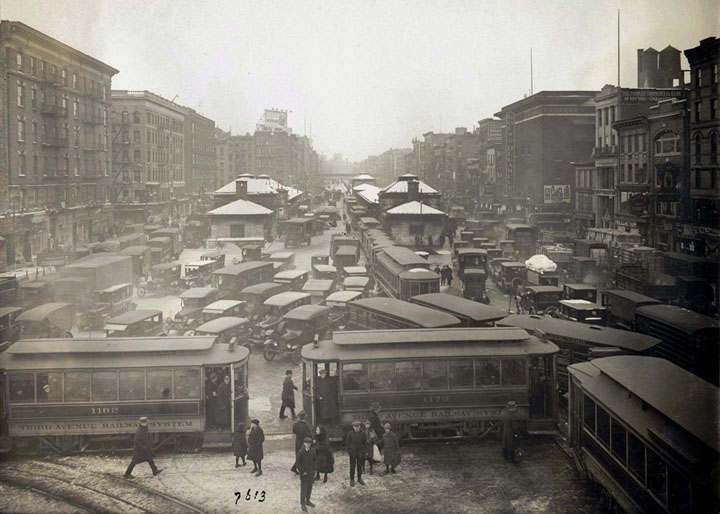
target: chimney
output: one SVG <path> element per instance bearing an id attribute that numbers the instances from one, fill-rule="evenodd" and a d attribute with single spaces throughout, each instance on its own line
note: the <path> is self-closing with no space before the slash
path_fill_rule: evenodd
<path id="1" fill-rule="evenodd" d="M 241 179 L 235 179 L 236 193 L 236 200 L 242 199 L 243 200 L 247 200 L 247 190 L 248 184 L 247 180 Z"/>
<path id="2" fill-rule="evenodd" d="M 416 201 L 420 201 L 419 194 L 419 182 L 416 178 L 407 182 L 408 191 L 408 195 L 407 202 Z"/>

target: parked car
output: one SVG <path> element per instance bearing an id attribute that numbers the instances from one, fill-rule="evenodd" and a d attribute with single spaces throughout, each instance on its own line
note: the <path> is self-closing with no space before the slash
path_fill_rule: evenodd
<path id="1" fill-rule="evenodd" d="M 75 314 L 74 307 L 71 303 L 63 302 L 47 303 L 26 311 L 19 315 L 16 320 L 20 325 L 22 339 L 73 337 L 71 330 L 75 321 Z"/>
<path id="2" fill-rule="evenodd" d="M 525 289 L 522 299 L 524 309 L 531 314 L 544 314 L 552 316 L 556 315 L 558 311 L 563 292 L 562 288 L 555 286 L 530 286 Z"/>
<path id="3" fill-rule="evenodd" d="M 205 336 L 212 336 L 216 337 L 215 342 L 225 344 L 235 344 L 250 347 L 250 326 L 250 322 L 247 318 L 227 316 L 222 316 L 202 324 L 195 329 L 189 331 L 184 335 Z"/>
<path id="4" fill-rule="evenodd" d="M 246 309 L 246 302 L 237 300 L 229 300 L 218 300 L 206 306 L 202 311 L 202 323 L 206 323 L 214 319 L 221 317 L 244 317 Z"/>
<path id="5" fill-rule="evenodd" d="M 127 312 L 107 320 L 103 328 L 106 333 L 107 337 L 149 337 L 166 335 L 163 328 L 163 315 L 161 310 L 136 310 Z"/>
<path id="6" fill-rule="evenodd" d="M 285 314 L 276 328 L 268 333 L 264 346 L 263 357 L 268 361 L 272 361 L 277 355 L 289 355 L 296 364 L 301 361 L 300 351 L 304 345 L 324 337 L 329 327 L 329 316 L 330 310 L 327 306 L 313 305 L 305 305 L 296 308 Z"/>

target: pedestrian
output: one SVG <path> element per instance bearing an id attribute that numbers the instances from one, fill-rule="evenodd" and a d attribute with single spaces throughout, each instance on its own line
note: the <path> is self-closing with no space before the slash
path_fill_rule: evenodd
<path id="1" fill-rule="evenodd" d="M 351 228 L 352 228 L 350 223 L 348 222 L 346 222 L 345 225 L 346 233 L 349 234 L 351 233 Z"/>
<path id="2" fill-rule="evenodd" d="M 158 469 L 154 462 L 153 454 L 148 429 L 148 418 L 143 416 L 139 418 L 138 425 L 134 438 L 133 445 L 133 452 L 131 461 L 123 477 L 127 479 L 132 478 L 132 472 L 135 466 L 140 463 L 148 462 L 154 477 L 163 471 Z"/>
<path id="3" fill-rule="evenodd" d="M 396 468 L 400 461 L 400 453 L 399 440 L 396 434 L 391 429 L 391 425 L 387 422 L 384 426 L 384 432 L 382 436 L 384 449 L 383 451 L 384 463 L 386 466 L 386 471 L 382 475 L 388 474 L 389 472 L 396 473 Z"/>
<path id="4" fill-rule="evenodd" d="M 432 235 L 428 235 L 428 247 L 431 248 L 433 247 L 433 239 Z"/>
<path id="5" fill-rule="evenodd" d="M 442 276 L 440 266 L 436 264 L 435 268 L 433 270 L 437 275 L 441 277 L 441 282 L 442 280 Z"/>
<path id="6" fill-rule="evenodd" d="M 418 233 L 416 236 L 415 234 L 415 246 L 416 248 L 420 248 L 421 244 L 421 237 Z"/>
<path id="7" fill-rule="evenodd" d="M 454 232 L 452 231 L 448 231 L 448 239 L 449 245 L 452 249 L 453 246 L 454 240 Z"/>
<path id="8" fill-rule="evenodd" d="M 206 422 L 209 428 L 215 428 L 215 405 L 217 397 L 217 374 L 212 371 L 206 379 L 205 387 L 206 413 Z"/>
<path id="9" fill-rule="evenodd" d="M 289 408 L 293 419 L 296 419 L 295 410 L 295 400 L 294 393 L 297 389 L 292 380 L 292 370 L 286 370 L 281 397 L 282 402 L 279 415 L 280 419 L 286 419 L 285 409 Z"/>
<path id="10" fill-rule="evenodd" d="M 350 486 L 355 487 L 355 473 L 357 470 L 358 483 L 361 485 L 366 485 L 362 479 L 362 470 L 364 461 L 364 457 L 367 451 L 366 444 L 366 436 L 364 432 L 360 431 L 361 423 L 355 419 L 352 424 L 352 430 L 347 434 L 346 443 L 346 448 L 349 456 L 350 464 Z"/>
<path id="11" fill-rule="evenodd" d="M 440 248 L 443 248 L 445 243 L 445 233 L 443 232 L 441 232 L 438 243 Z"/>
<path id="12" fill-rule="evenodd" d="M 503 411 L 500 418 L 501 426 L 501 434 L 502 450 L 504 459 L 515 463 L 515 456 L 517 433 L 517 426 L 516 416 L 517 406 L 515 401 L 509 401 L 506 407 Z"/>
<path id="13" fill-rule="evenodd" d="M 334 456 L 328 440 L 326 429 L 321 425 L 317 425 L 315 432 L 315 447 L 317 455 L 317 474 L 315 478 L 317 481 L 320 477 L 320 473 L 324 473 L 323 483 L 327 483 L 327 475 L 334 472 Z"/>
<path id="14" fill-rule="evenodd" d="M 233 442 L 233 448 L 235 459 L 235 466 L 236 468 L 240 467 L 239 459 L 242 459 L 242 466 L 246 465 L 245 457 L 248 451 L 248 445 L 245 425 L 242 423 L 238 423 L 232 438 Z"/>
<path id="15" fill-rule="evenodd" d="M 308 437 L 312 438 L 312 431 L 306 420 L 306 415 L 304 411 L 301 411 L 298 415 L 298 420 L 293 426 L 293 432 L 295 436 L 295 454 L 302 448 L 304 439 Z M 297 474 L 298 472 L 296 466 L 292 465 L 291 471 Z"/>
<path id="16" fill-rule="evenodd" d="M 384 432 L 383 425 L 380 420 L 379 415 L 381 408 L 380 404 L 377 402 L 373 402 L 370 407 L 370 411 L 367 418 L 370 421 L 372 430 L 373 430 L 377 437 L 376 443 L 380 449 L 382 447 L 382 435 Z"/>
<path id="17" fill-rule="evenodd" d="M 318 423 L 326 425 L 330 424 L 338 415 L 338 411 L 337 392 L 335 382 L 333 378 L 327 376 L 327 372 L 324 368 L 319 371 L 320 376 L 316 385 L 316 397 L 318 401 L 319 409 L 319 418 Z"/>
<path id="18" fill-rule="evenodd" d="M 369 474 L 373 475 L 373 469 L 374 461 L 376 444 L 379 438 L 376 432 L 372 429 L 372 425 L 369 419 L 366 419 L 364 423 L 364 429 L 366 436 L 367 440 L 366 447 L 367 450 L 366 455 L 366 462 L 369 466 Z"/>
<path id="19" fill-rule="evenodd" d="M 453 279 L 453 273 L 452 268 L 450 268 L 447 264 L 446 266 L 446 282 L 449 288 L 450 287 L 451 287 Z"/>
<path id="20" fill-rule="evenodd" d="M 295 467 L 299 470 L 301 482 L 300 497 L 301 509 L 307 513 L 307 506 L 314 507 L 316 506 L 310 501 L 314 479 L 317 469 L 317 457 L 316 450 L 311 447 L 312 442 L 312 438 L 306 437 L 303 441 L 303 446 L 296 454 Z"/>
<path id="21" fill-rule="evenodd" d="M 217 396 L 215 404 L 215 422 L 221 431 L 226 427 L 229 427 L 231 422 L 230 418 L 231 410 L 231 394 L 230 377 L 229 375 L 225 375 L 222 382 L 217 389 Z"/>
<path id="22" fill-rule="evenodd" d="M 262 467 L 261 463 L 263 458 L 263 453 L 264 431 L 259 427 L 260 422 L 256 419 L 251 419 L 251 429 L 248 438 L 248 459 L 254 463 L 254 467 L 251 473 L 261 477 L 262 474 Z"/>

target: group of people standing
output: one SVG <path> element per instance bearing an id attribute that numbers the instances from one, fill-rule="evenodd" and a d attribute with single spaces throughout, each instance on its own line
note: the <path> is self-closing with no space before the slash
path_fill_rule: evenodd
<path id="1" fill-rule="evenodd" d="M 443 286 L 447 285 L 449 288 L 452 284 L 453 278 L 453 271 L 451 267 L 446 264 L 441 269 L 439 265 L 436 265 L 433 271 L 440 276 L 440 285 Z"/>
<path id="2" fill-rule="evenodd" d="M 218 384 L 218 377 L 217 373 L 213 372 L 207 378 L 205 384 L 206 418 L 206 425 L 211 428 L 217 428 L 222 431 L 225 428 L 230 428 L 231 422 L 231 387 L 229 375 L 224 375 L 222 381 Z"/>

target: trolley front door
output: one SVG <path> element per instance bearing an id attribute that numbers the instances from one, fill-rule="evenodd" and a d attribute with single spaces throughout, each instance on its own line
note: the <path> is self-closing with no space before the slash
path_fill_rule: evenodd
<path id="1" fill-rule="evenodd" d="M 236 364 L 230 364 L 231 388 L 231 430 L 234 431 L 238 423 L 247 421 L 248 415 L 248 405 L 247 382 L 248 379 L 246 371 L 247 362 Z"/>

